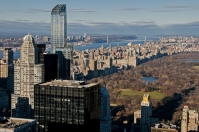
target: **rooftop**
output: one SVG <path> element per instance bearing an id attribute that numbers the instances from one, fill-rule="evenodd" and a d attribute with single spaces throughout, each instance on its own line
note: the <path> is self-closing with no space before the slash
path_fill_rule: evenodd
<path id="1" fill-rule="evenodd" d="M 61 11 L 65 11 L 65 9 L 66 5 L 64 4 L 60 4 L 56 5 L 52 10 L 52 13 L 60 13 Z"/>
<path id="2" fill-rule="evenodd" d="M 0 128 L 14 129 L 21 126 L 31 122 L 35 122 L 34 121 L 36 122 L 36 120 L 30 119 L 16 118 L 10 118 L 0 117 Z"/>
<path id="3" fill-rule="evenodd" d="M 150 102 L 150 95 L 149 94 L 145 94 L 144 93 L 142 102 Z"/>
<path id="4" fill-rule="evenodd" d="M 87 83 L 84 81 L 69 80 L 53 80 L 53 81 L 40 84 L 40 85 L 47 86 L 47 85 L 52 86 L 63 86 L 67 87 L 65 86 L 69 87 L 74 88 L 72 87 L 77 88 L 88 88 L 99 84 L 97 83 Z"/>
<path id="5" fill-rule="evenodd" d="M 171 124 L 167 124 L 162 123 L 158 124 L 154 124 L 152 128 L 156 128 L 169 129 L 178 130 L 180 128 L 178 126 Z"/>

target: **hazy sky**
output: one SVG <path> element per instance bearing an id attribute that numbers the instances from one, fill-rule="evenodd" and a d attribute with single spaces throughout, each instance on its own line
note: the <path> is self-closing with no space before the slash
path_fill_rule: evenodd
<path id="1" fill-rule="evenodd" d="M 30 0 L 15 0 L 11 1 L 7 0 L 1 0 L 0 5 L 0 32 L 20 32 L 37 33 L 50 34 L 50 22 L 51 12 L 52 8 L 58 4 L 66 4 L 67 10 L 68 34 L 81 34 L 85 33 L 90 34 L 120 34 L 159 35 L 174 35 L 174 34 L 178 35 L 182 34 L 189 35 L 199 35 L 199 0 L 131 0 Z"/>

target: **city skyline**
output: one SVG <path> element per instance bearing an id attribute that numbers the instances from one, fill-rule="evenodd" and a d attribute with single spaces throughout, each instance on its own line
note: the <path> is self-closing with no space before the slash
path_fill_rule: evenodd
<path id="1" fill-rule="evenodd" d="M 20 3 L 16 1 L 11 2 L 5 1 L 1 1 L 2 5 L 3 5 L 0 10 L 0 26 L 1 32 L 13 32 L 37 34 L 50 34 L 50 15 L 51 10 L 55 5 L 60 4 L 66 4 L 67 11 L 68 35 L 73 34 L 81 34 L 85 33 L 90 34 L 123 34 L 146 35 L 197 35 L 197 31 L 199 28 L 199 18 L 196 17 L 196 15 L 199 11 L 199 1 L 194 0 L 191 2 L 183 0 L 179 2 L 180 1 L 160 1 L 162 2 L 156 1 L 151 2 L 149 1 L 136 1 L 138 0 L 133 1 L 127 0 L 124 2 L 118 0 L 116 1 L 108 1 L 102 0 L 97 2 L 89 0 L 83 1 L 78 0 L 74 1 L 65 1 L 61 0 L 55 1 L 24 1 Z"/>

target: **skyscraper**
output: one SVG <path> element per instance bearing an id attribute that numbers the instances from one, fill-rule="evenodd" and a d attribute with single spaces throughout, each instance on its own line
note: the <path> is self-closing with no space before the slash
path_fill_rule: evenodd
<path id="1" fill-rule="evenodd" d="M 94 132 L 99 132 L 100 128 L 100 85 L 96 83 L 87 83 L 83 81 L 65 80 L 55 80 L 53 81 L 34 85 L 35 108 L 34 118 L 39 122 L 39 131 L 44 131 L 41 129 L 48 129 L 48 132 L 52 132 L 57 131 L 61 132 L 65 131 L 72 132 L 81 131 Z"/>
<path id="2" fill-rule="evenodd" d="M 108 92 L 106 88 L 102 87 L 101 89 L 100 87 L 101 102 L 101 108 L 100 123 L 100 132 L 111 132 L 111 120 L 110 105 L 110 98 Z"/>
<path id="3" fill-rule="evenodd" d="M 195 131 L 193 132 L 198 132 L 199 128 L 199 111 L 195 110 L 190 110 L 188 106 L 184 106 L 182 113 L 181 128 L 181 132 L 190 132 Z"/>
<path id="4" fill-rule="evenodd" d="M 28 118 L 32 118 L 33 116 L 34 102 L 34 84 L 38 84 L 39 83 L 44 82 L 44 65 L 42 64 L 38 64 L 38 49 L 35 43 L 34 38 L 30 35 L 26 35 L 23 39 L 23 43 L 21 47 L 20 57 L 19 61 L 16 62 L 14 66 L 14 94 L 12 94 L 12 103 L 11 101 L 12 115 L 13 117 Z"/>
<path id="5" fill-rule="evenodd" d="M 150 132 L 150 129 L 152 125 L 158 122 L 158 118 L 153 118 L 152 115 L 152 103 L 150 99 L 150 95 L 148 94 L 144 94 L 143 99 L 141 103 L 141 115 L 140 124 L 141 126 L 140 131 L 143 132 Z"/>
<path id="6" fill-rule="evenodd" d="M 58 78 L 61 79 L 72 79 L 72 70 L 71 70 L 73 66 L 72 67 L 73 51 L 73 46 L 71 45 L 67 45 L 66 38 L 67 40 L 67 24 L 66 9 L 66 5 L 64 4 L 58 4 L 52 9 L 51 14 L 51 38 L 52 52 L 58 55 Z"/>
<path id="7" fill-rule="evenodd" d="M 0 59 L 0 87 L 1 87 L 5 90 L 6 90 L 9 95 L 11 95 L 12 91 L 13 93 L 14 81 L 14 72 L 13 57 L 13 50 L 10 48 L 4 48 L 3 51 L 3 57 L 4 58 Z"/>
<path id="8" fill-rule="evenodd" d="M 51 14 L 51 44 L 54 54 L 55 52 L 55 48 L 58 47 L 64 47 L 66 43 L 67 33 L 67 26 L 66 9 L 66 5 L 64 4 L 59 4 L 57 5 L 52 9 Z"/>

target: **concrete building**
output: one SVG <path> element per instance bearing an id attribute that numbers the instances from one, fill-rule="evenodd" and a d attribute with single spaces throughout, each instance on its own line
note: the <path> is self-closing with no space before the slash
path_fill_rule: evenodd
<path id="1" fill-rule="evenodd" d="M 110 102 L 110 98 L 108 92 L 106 88 L 100 88 L 101 100 L 101 108 L 100 123 L 100 132 L 111 132 L 111 128 L 112 124 L 111 119 Z"/>
<path id="2" fill-rule="evenodd" d="M 152 127 L 151 128 L 151 132 L 179 132 L 179 127 L 178 127 L 175 125 L 169 124 L 169 125 L 161 123 L 162 124 L 156 124 Z"/>
<path id="3" fill-rule="evenodd" d="M 150 132 L 150 129 L 153 124 L 158 123 L 158 118 L 153 118 L 152 115 L 152 103 L 150 99 L 150 95 L 148 94 L 144 94 L 143 99 L 141 103 L 141 112 L 140 127 L 140 131 L 143 132 Z"/>
<path id="4" fill-rule="evenodd" d="M 181 127 L 181 132 L 198 131 L 199 129 L 199 112 L 195 110 L 189 110 L 189 107 L 188 106 L 184 106 L 182 114 Z"/>
<path id="5" fill-rule="evenodd" d="M 97 70 L 97 61 L 95 60 L 90 60 L 89 65 L 90 70 L 94 70 L 93 71 Z"/>
<path id="6" fill-rule="evenodd" d="M 43 39 L 43 41 L 48 42 L 50 40 L 48 36 L 44 36 Z"/>
<path id="7" fill-rule="evenodd" d="M 4 108 L 8 109 L 9 107 L 10 102 L 9 101 L 9 97 L 5 90 L 5 89 L 0 88 L 0 111 Z"/>
<path id="8" fill-rule="evenodd" d="M 12 94 L 11 105 L 12 113 L 12 117 L 25 118 L 33 118 L 34 100 L 34 84 L 38 84 L 39 83 L 44 82 L 44 65 L 42 64 L 38 64 L 38 49 L 35 43 L 34 38 L 30 35 L 26 35 L 23 40 L 23 43 L 21 47 L 20 58 L 15 64 L 14 67 L 14 94 Z M 24 108 L 28 108 L 27 113 L 24 113 L 23 109 L 26 109 Z M 25 102 L 29 102 L 22 105 L 21 105 L 20 101 Z M 18 108 L 20 107 L 25 107 L 23 108 Z M 21 117 L 20 115 L 25 115 Z M 24 105 L 27 104 L 27 106 Z"/>
<path id="9" fill-rule="evenodd" d="M 15 118 L 10 118 L 0 117 L 0 132 L 37 132 L 37 127 L 36 120 L 31 119 Z"/>
<path id="10" fill-rule="evenodd" d="M 60 132 L 67 131 L 76 132 L 80 131 L 91 132 L 99 132 L 100 130 L 100 85 L 96 83 L 87 83 L 83 81 L 65 80 L 55 80 L 53 81 L 34 85 L 34 95 L 35 99 L 34 110 L 34 117 L 39 123 L 39 131 L 48 130 L 48 132 L 56 132 L 54 131 Z"/>
<path id="11" fill-rule="evenodd" d="M 6 90 L 6 91 L 10 96 L 12 92 L 13 94 L 14 82 L 14 72 L 13 57 L 13 50 L 10 48 L 4 48 L 3 51 L 3 57 L 4 58 L 0 59 L 0 87 Z"/>
<path id="12" fill-rule="evenodd" d="M 133 126 L 135 131 L 139 132 L 140 130 L 140 126 L 141 114 L 141 110 L 138 110 L 134 112 L 134 121 Z"/>

